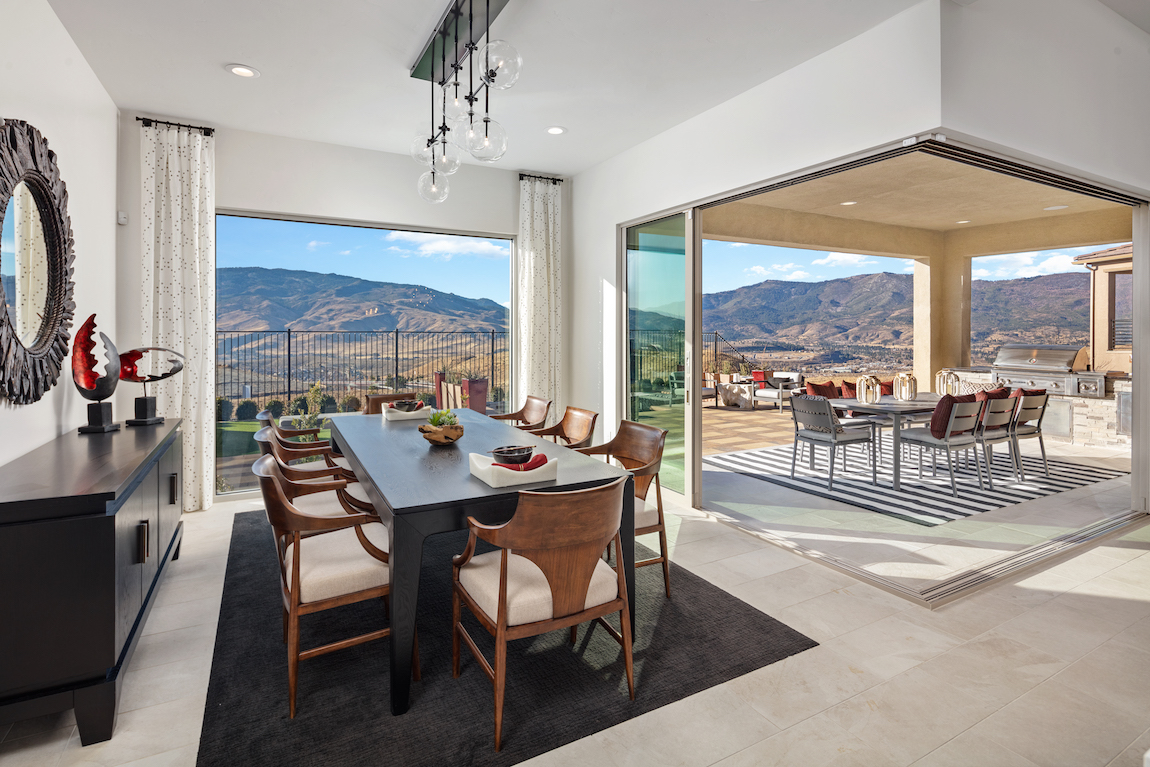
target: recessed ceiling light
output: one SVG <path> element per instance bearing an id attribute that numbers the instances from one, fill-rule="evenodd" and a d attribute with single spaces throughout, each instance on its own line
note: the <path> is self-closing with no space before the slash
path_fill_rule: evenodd
<path id="1" fill-rule="evenodd" d="M 964 224 L 971 223 L 971 221 L 969 220 L 960 220 L 955 222 L 958 224 Z"/>
<path id="2" fill-rule="evenodd" d="M 258 70 L 251 66 L 233 63 L 226 65 L 225 69 L 235 75 L 244 78 L 257 78 L 261 75 Z"/>
<path id="3" fill-rule="evenodd" d="M 566 132 L 568 130 L 561 126 L 552 126 L 547 128 L 547 132 L 552 135 L 560 135 Z"/>
<path id="4" fill-rule="evenodd" d="M 840 203 L 840 205 L 845 206 L 849 206 L 856 205 L 858 201 L 848 201 Z"/>
<path id="5" fill-rule="evenodd" d="M 1042 210 L 1048 211 L 1052 211 L 1066 209 L 1070 206 L 1067 205 L 1055 205 L 1046 207 Z"/>

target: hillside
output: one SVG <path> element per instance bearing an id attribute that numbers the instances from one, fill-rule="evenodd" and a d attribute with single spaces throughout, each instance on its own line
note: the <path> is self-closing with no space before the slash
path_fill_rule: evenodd
<path id="1" fill-rule="evenodd" d="M 423 286 L 376 282 L 342 275 L 250 267 L 236 267 L 217 270 L 217 329 L 226 331 L 293 330 L 346 331 L 404 330 L 409 331 L 484 330 L 507 330 L 508 309 L 489 299 L 472 299 L 438 291 Z"/>
<path id="2" fill-rule="evenodd" d="M 773 338 L 780 341 L 813 344 L 907 345 L 913 342 L 913 276 L 905 274 L 879 273 L 811 283 L 768 281 L 732 290 L 703 296 L 704 331 L 718 331 L 728 338 Z M 1089 324 L 1089 274 L 1070 273 L 1000 281 L 973 281 L 972 286 L 972 335 L 975 341 L 996 344 L 1015 339 L 1042 340 L 1052 343 L 1085 342 Z"/>

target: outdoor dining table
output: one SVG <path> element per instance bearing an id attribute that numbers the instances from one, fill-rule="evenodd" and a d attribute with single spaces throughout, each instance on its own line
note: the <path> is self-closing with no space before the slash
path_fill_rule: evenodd
<path id="1" fill-rule="evenodd" d="M 500 524 L 514 516 L 519 490 L 548 491 L 570 491 L 597 487 L 627 475 L 620 532 L 625 577 L 630 605 L 635 603 L 634 554 L 634 481 L 625 470 L 538 437 L 469 409 L 454 410 L 465 433 L 455 445 L 431 446 L 416 429 L 423 420 L 388 420 L 382 415 L 351 415 L 330 419 L 332 434 L 389 531 L 390 603 L 390 699 L 393 716 L 408 711 L 423 543 L 430 535 L 467 529 L 467 517 L 474 517 L 483 524 Z M 470 473 L 469 453 L 485 453 L 495 447 L 526 444 L 558 463 L 558 479 L 500 488 L 491 487 Z M 443 577 L 450 577 L 450 560 L 442 562 Z"/>
<path id="2" fill-rule="evenodd" d="M 918 394 L 914 400 L 900 400 L 890 395 L 881 396 L 877 403 L 864 403 L 854 398 L 838 398 L 829 400 L 833 408 L 849 410 L 855 413 L 885 415 L 890 416 L 892 420 L 893 470 L 893 490 L 901 490 L 900 474 L 901 470 L 901 423 L 904 418 L 914 415 L 933 412 L 935 406 L 940 398 L 937 394 L 927 392 Z"/>

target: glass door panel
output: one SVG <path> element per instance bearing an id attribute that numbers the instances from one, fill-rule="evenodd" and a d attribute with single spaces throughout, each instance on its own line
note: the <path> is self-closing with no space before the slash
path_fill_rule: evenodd
<path id="1" fill-rule="evenodd" d="M 626 418 L 665 429 L 669 432 L 659 478 L 663 486 L 680 493 L 685 492 L 685 459 L 687 367 L 685 352 L 686 328 L 686 214 L 677 214 L 656 221 L 628 228 L 626 235 L 626 265 L 627 311 L 626 315 L 627 365 L 625 400 Z"/>

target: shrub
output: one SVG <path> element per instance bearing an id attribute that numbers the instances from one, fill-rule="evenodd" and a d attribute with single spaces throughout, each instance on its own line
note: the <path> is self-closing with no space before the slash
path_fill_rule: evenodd
<path id="1" fill-rule="evenodd" d="M 324 394 L 321 399 L 319 413 L 330 413 L 337 412 L 338 408 L 338 404 L 333 395 Z"/>
<path id="2" fill-rule="evenodd" d="M 232 402 L 228 399 L 224 397 L 216 397 L 217 421 L 223 422 L 230 421 L 232 416 L 233 406 Z"/>
<path id="3" fill-rule="evenodd" d="M 357 412 L 362 409 L 362 404 L 359 398 L 352 394 L 348 394 L 341 399 L 339 403 L 339 408 L 340 412 Z"/>
<path id="4" fill-rule="evenodd" d="M 285 410 L 285 406 L 284 402 L 278 399 L 272 399 L 266 403 L 265 407 L 275 419 L 279 419 L 283 414 Z"/>
<path id="5" fill-rule="evenodd" d="M 435 395 L 429 392 L 418 393 L 417 398 L 418 400 L 426 404 L 433 406 L 436 404 L 436 400 Z"/>
<path id="6" fill-rule="evenodd" d="M 506 400 L 506 396 L 505 389 L 501 386 L 496 386 L 491 390 L 490 399 L 497 402 L 502 402 Z"/>
<path id="7" fill-rule="evenodd" d="M 309 413 L 308 397 L 302 394 L 292 399 L 289 408 L 289 415 L 303 415 Z"/>
<path id="8" fill-rule="evenodd" d="M 661 390 L 667 386 L 667 382 L 665 378 L 658 377 L 653 380 L 653 384 L 656 390 Z"/>
<path id="9" fill-rule="evenodd" d="M 215 493 L 223 493 L 232 492 L 234 489 L 228 480 L 222 475 L 216 475 L 215 480 Z"/>
<path id="10" fill-rule="evenodd" d="M 236 420 L 241 421 L 248 421 L 255 420 L 256 415 L 261 411 L 258 405 L 254 400 L 246 399 L 240 402 L 236 408 Z"/>

